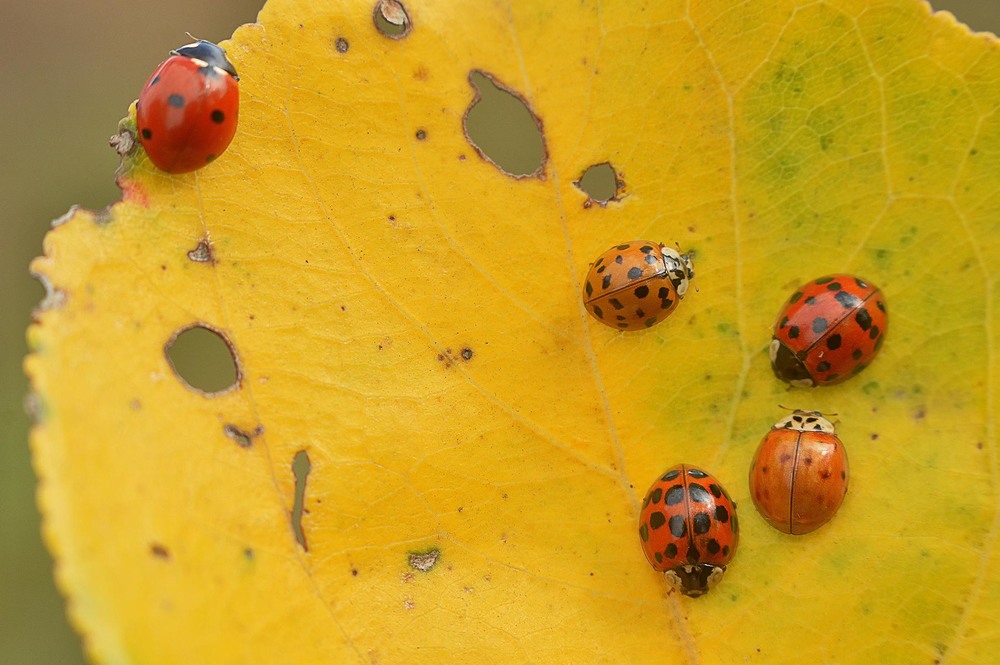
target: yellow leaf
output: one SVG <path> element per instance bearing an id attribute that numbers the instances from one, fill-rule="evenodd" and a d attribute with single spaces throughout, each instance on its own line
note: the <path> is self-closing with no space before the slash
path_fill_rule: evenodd
<path id="1" fill-rule="evenodd" d="M 999 649 L 998 311 L 997 267 L 1000 201 L 1000 46 L 914 0 L 473 3 L 442 0 L 403 3 L 409 32 L 390 39 L 377 31 L 372 2 L 273 0 L 225 46 L 241 76 L 240 128 L 228 152 L 200 172 L 175 177 L 156 171 L 139 149 L 123 166 L 123 200 L 103 214 L 77 210 L 50 233 L 34 267 L 51 292 L 29 333 L 38 422 L 32 434 L 47 534 L 72 614 L 94 659 L 103 663 L 538 662 L 989 662 Z M 882 354 L 862 375 L 833 388 L 788 391 L 769 370 L 767 348 L 774 316 L 796 283 L 839 270 L 863 275 L 884 289 L 893 321 Z M 700 600 L 677 596 L 644 561 L 636 531 L 641 494 L 661 470 L 685 461 L 717 474 L 741 507 L 742 544 L 721 585 Z M 770 528 L 752 509 L 745 480 L 756 443 L 784 413 L 778 405 L 833 412 L 850 455 L 852 487 L 836 519 L 812 535 L 791 538 Z M 588 263 L 611 244 L 645 237 L 696 251 L 697 287 L 666 322 L 644 333 L 619 334 L 587 316 L 579 292 Z M 464 134 L 470 106 L 493 85 L 523 98 L 543 131 L 543 165 L 514 178 L 480 155 Z M 240 372 L 237 387 L 207 397 L 178 379 L 164 351 L 176 333 L 198 323 L 218 331 L 231 342 Z M 594 203 L 574 184 L 589 167 L 606 161 L 624 184 L 606 205 Z"/>

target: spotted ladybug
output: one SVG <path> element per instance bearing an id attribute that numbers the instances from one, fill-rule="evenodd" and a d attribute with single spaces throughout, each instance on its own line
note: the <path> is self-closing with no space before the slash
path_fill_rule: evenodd
<path id="1" fill-rule="evenodd" d="M 136 106 L 136 119 L 139 139 L 151 161 L 161 170 L 171 173 L 184 173 L 198 169 L 213 161 L 225 151 L 236 133 L 239 106 L 238 77 L 235 69 L 219 46 L 208 41 L 200 40 L 172 51 L 172 55 L 155 70 L 143 88 Z"/>
<path id="2" fill-rule="evenodd" d="M 721 484 L 711 475 L 694 466 L 682 464 L 669 469 L 649 487 L 642 505 L 639 528 L 641 546 L 649 563 L 655 570 L 663 572 L 669 585 L 686 595 L 694 597 L 700 596 L 719 583 L 737 548 L 739 531 L 735 504 Z"/>
<path id="3" fill-rule="evenodd" d="M 645 330 L 666 319 L 675 309 L 686 293 L 694 273 L 690 255 L 681 253 L 660 243 L 638 240 L 615 246 L 605 252 L 592 263 L 584 282 L 583 297 L 587 311 L 597 320 L 615 329 L 626 331 Z"/>
<path id="4" fill-rule="evenodd" d="M 812 532 L 830 520 L 840 507 L 848 488 L 848 463 L 846 451 L 831 422 L 818 412 L 797 410 L 789 416 L 777 422 L 762 440 L 755 454 L 749 473 L 749 486 L 752 499 L 759 513 L 775 528 L 787 534 L 798 535 Z"/>
<path id="5" fill-rule="evenodd" d="M 801 387 L 836 384 L 853 376 L 870 364 L 880 349 L 887 329 L 888 317 L 886 302 L 880 289 L 864 279 L 849 274 L 834 274 L 811 281 L 797 288 L 777 318 L 770 348 L 770 358 L 773 371 L 778 378 L 794 386 Z"/>

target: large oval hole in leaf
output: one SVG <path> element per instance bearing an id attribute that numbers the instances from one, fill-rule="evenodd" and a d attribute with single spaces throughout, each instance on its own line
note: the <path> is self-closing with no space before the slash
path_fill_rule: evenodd
<path id="1" fill-rule="evenodd" d="M 469 77 L 470 84 L 476 89 L 476 96 L 465 115 L 464 124 L 466 135 L 479 154 L 509 175 L 516 177 L 527 177 L 541 175 L 546 157 L 545 145 L 540 121 L 531 111 L 524 100 L 481 71 L 473 71 Z"/>
<path id="2" fill-rule="evenodd" d="M 216 395 L 232 389 L 237 385 L 240 376 L 235 349 L 222 333 L 203 324 L 195 324 L 176 333 L 165 347 L 165 352 L 170 365 L 180 380 L 189 388 L 211 395 Z"/>

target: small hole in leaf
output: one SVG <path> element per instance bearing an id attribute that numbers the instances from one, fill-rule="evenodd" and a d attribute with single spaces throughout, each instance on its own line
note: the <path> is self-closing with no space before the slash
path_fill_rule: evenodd
<path id="1" fill-rule="evenodd" d="M 507 174 L 516 177 L 528 177 L 541 176 L 546 155 L 541 122 L 530 110 L 525 100 L 484 72 L 472 71 L 468 80 L 477 92 L 462 121 L 466 137 L 481 156 Z"/>
<path id="2" fill-rule="evenodd" d="M 168 362 L 178 377 L 187 387 L 210 396 L 221 394 L 236 387 L 241 379 L 235 351 L 232 345 L 222 333 L 204 324 L 197 324 L 178 331 L 168 342 L 165 347 L 165 352 Z"/>
<path id="3" fill-rule="evenodd" d="M 375 25 L 379 32 L 385 36 L 394 39 L 400 39 L 408 35 L 412 28 L 410 18 L 403 4 L 397 0 L 380 0 L 376 4 L 374 12 L 374 19 Z"/>
<path id="4" fill-rule="evenodd" d="M 311 464 L 308 454 L 305 450 L 300 450 L 295 454 L 292 464 L 292 469 L 295 479 L 295 495 L 291 518 L 292 526 L 295 538 L 304 551 L 308 551 L 308 547 L 302 524 L 302 518 L 307 477 L 311 469 Z"/>
<path id="5" fill-rule="evenodd" d="M 592 199 L 602 204 L 617 198 L 618 186 L 618 179 L 615 171 L 608 161 L 588 167 L 579 179 L 574 184 Z"/>

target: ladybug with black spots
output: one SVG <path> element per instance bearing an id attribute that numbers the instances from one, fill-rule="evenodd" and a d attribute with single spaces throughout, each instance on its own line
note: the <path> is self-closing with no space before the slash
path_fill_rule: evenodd
<path id="1" fill-rule="evenodd" d="M 829 521 L 840 508 L 848 488 L 848 463 L 846 451 L 831 422 L 819 412 L 796 410 L 789 416 L 777 422 L 762 440 L 755 454 L 749 473 L 749 486 L 751 497 L 758 511 L 770 525 L 786 534 L 797 535 L 810 533 Z"/>
<path id="2" fill-rule="evenodd" d="M 613 328 L 624 331 L 645 330 L 666 319 L 675 309 L 687 291 L 694 272 L 690 254 L 685 254 L 656 242 L 638 240 L 617 245 L 606 251 L 592 263 L 584 283 L 583 297 L 586 309 L 597 320 Z"/>
<path id="3" fill-rule="evenodd" d="M 776 377 L 796 387 L 807 387 L 836 384 L 857 374 L 872 362 L 880 349 L 887 330 L 888 318 L 887 305 L 880 289 L 866 280 L 849 274 L 834 274 L 810 281 L 796 289 L 777 318 L 770 348 L 771 365 Z"/>
<path id="4" fill-rule="evenodd" d="M 737 549 L 739 534 L 736 505 L 718 480 L 699 468 L 684 463 L 666 470 L 650 487 L 643 502 L 640 516 L 639 535 L 642 548 L 649 563 L 655 570 L 663 572 L 669 585 L 687 596 L 701 596 L 720 582 Z"/>
<path id="5" fill-rule="evenodd" d="M 219 157 L 228 147 L 236 132 L 239 106 L 238 74 L 222 48 L 211 42 L 199 40 L 170 52 L 171 56 L 155 70 L 143 88 L 136 106 L 136 117 L 139 139 L 151 161 L 161 170 L 171 173 L 184 173 L 199 169 Z"/>

